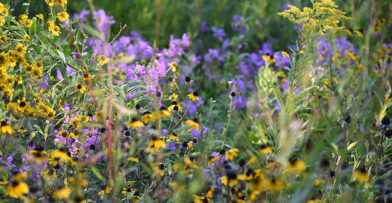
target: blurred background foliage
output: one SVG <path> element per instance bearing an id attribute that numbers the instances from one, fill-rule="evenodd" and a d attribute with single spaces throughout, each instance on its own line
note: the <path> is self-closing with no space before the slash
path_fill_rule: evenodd
<path id="1" fill-rule="evenodd" d="M 258 49 L 262 42 L 268 41 L 274 45 L 274 49 L 279 50 L 286 49 L 288 44 L 294 44 L 296 37 L 296 32 L 293 28 L 292 24 L 275 14 L 282 11 L 284 4 L 289 2 L 301 7 L 310 5 L 310 1 L 306 0 L 272 0 L 268 1 L 262 0 L 212 0 L 114 0 L 93 0 L 96 10 L 100 9 L 104 9 L 108 15 L 113 16 L 117 23 L 112 28 L 112 32 L 117 34 L 120 29 L 120 24 L 127 26 L 122 34 L 128 35 L 131 30 L 135 30 L 141 34 L 143 38 L 151 42 L 157 40 L 159 47 L 167 46 L 171 36 L 178 37 L 187 32 L 193 39 L 198 37 L 201 24 L 204 20 L 210 26 L 215 26 L 218 28 L 224 28 L 227 35 L 230 37 L 233 31 L 231 25 L 233 14 L 243 15 L 251 29 L 248 37 L 252 38 L 254 48 Z M 365 29 L 365 25 L 369 23 L 370 19 L 369 11 L 373 9 L 385 10 L 381 13 L 389 12 L 392 9 L 387 1 L 376 1 L 380 8 L 372 8 L 372 1 L 362 0 L 337 0 L 336 2 L 342 10 L 348 12 L 348 16 L 353 17 L 352 25 L 349 25 L 354 29 Z M 44 0 L 30 0 L 30 12 L 32 15 L 36 13 L 45 13 L 48 8 L 45 4 Z M 88 2 L 84 0 L 77 1 L 69 0 L 68 8 L 71 13 L 75 13 L 89 8 Z M 14 14 L 23 13 L 25 8 L 22 0 L 1 0 L 12 5 Z M 353 5 L 355 10 L 352 11 Z"/>

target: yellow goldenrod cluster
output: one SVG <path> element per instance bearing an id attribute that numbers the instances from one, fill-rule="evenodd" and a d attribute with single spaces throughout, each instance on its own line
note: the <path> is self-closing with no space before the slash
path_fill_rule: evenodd
<path id="1" fill-rule="evenodd" d="M 292 22 L 298 25 L 302 26 L 302 32 L 308 35 L 314 31 L 316 31 L 320 36 L 324 36 L 325 32 L 330 31 L 336 32 L 335 31 L 343 29 L 339 24 L 341 20 L 347 20 L 351 18 L 345 16 L 345 12 L 341 11 L 335 3 L 331 0 L 312 0 L 313 8 L 306 7 L 301 10 L 295 6 L 289 5 L 289 9 L 279 13 L 278 14 L 288 19 Z"/>
<path id="2" fill-rule="evenodd" d="M 67 0 L 45 0 L 45 1 L 50 7 L 57 6 L 65 7 L 67 3 Z"/>

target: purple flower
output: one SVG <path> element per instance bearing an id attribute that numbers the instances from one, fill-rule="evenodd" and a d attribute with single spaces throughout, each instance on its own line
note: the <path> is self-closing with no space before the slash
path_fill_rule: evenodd
<path id="1" fill-rule="evenodd" d="M 205 32 L 207 30 L 208 26 L 206 22 L 204 21 L 202 21 L 200 26 L 201 32 Z"/>
<path id="2" fill-rule="evenodd" d="M 213 35 L 213 37 L 218 38 L 221 42 L 223 39 L 226 35 L 226 34 L 223 29 L 218 29 L 214 27 L 212 27 Z"/>
<path id="3" fill-rule="evenodd" d="M 95 27 L 100 31 L 106 36 L 108 30 L 110 26 L 110 25 L 115 24 L 115 19 L 114 21 L 113 16 L 107 16 L 104 10 L 102 9 L 99 10 L 94 12 L 93 14 L 93 18 L 95 22 L 93 23 L 94 27 Z M 96 22 L 98 22 L 98 25 L 96 25 Z"/>

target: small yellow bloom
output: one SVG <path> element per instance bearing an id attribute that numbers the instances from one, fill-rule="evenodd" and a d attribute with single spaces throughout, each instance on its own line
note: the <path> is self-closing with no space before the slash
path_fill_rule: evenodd
<path id="1" fill-rule="evenodd" d="M 24 34 L 26 35 L 23 35 L 23 39 L 27 41 L 31 38 L 30 37 L 28 34 Z"/>
<path id="2" fill-rule="evenodd" d="M 200 126 L 197 119 L 196 118 L 192 120 L 187 120 L 186 123 L 186 125 L 194 129 L 199 130 L 200 128 Z"/>
<path id="3" fill-rule="evenodd" d="M 296 158 L 292 158 L 289 163 L 288 169 L 287 170 L 292 173 L 297 173 L 297 174 L 301 172 L 306 169 L 306 165 L 303 161 Z"/>
<path id="4" fill-rule="evenodd" d="M 44 20 L 44 18 L 43 14 L 37 14 L 36 17 L 42 20 Z"/>
<path id="5" fill-rule="evenodd" d="M 53 197 L 56 199 L 66 199 L 70 197 L 72 190 L 70 188 L 64 187 L 66 188 L 62 188 L 54 192 L 54 193 Z"/>
<path id="6" fill-rule="evenodd" d="M 239 155 L 237 154 L 239 151 L 238 149 L 234 148 L 227 150 L 225 154 L 227 160 L 232 160 Z"/>
<path id="7" fill-rule="evenodd" d="M 138 118 L 134 117 L 133 119 L 132 117 L 132 121 L 129 126 L 129 127 L 134 128 L 140 128 L 144 126 L 143 122 L 141 122 Z"/>
<path id="8" fill-rule="evenodd" d="M 1 35 L 0 37 L 0 41 L 1 43 L 5 43 L 8 42 L 7 36 L 5 35 Z"/>
<path id="9" fill-rule="evenodd" d="M 87 90 L 86 89 L 83 85 L 82 82 L 78 82 L 76 86 L 75 85 L 75 90 L 81 93 L 83 93 Z"/>
<path id="10" fill-rule="evenodd" d="M 171 62 L 173 63 L 169 63 L 169 65 L 172 69 L 171 68 L 172 72 L 176 72 L 177 63 L 175 62 Z"/>
<path id="11" fill-rule="evenodd" d="M 170 97 L 169 95 L 169 99 L 172 101 L 177 101 L 178 99 L 178 94 L 177 96 L 174 92 Z"/>
<path id="12" fill-rule="evenodd" d="M 152 112 L 146 111 L 148 112 L 144 112 L 141 118 L 141 120 L 145 123 L 153 122 L 157 119 L 156 118 L 153 114 L 150 113 Z"/>
<path id="13" fill-rule="evenodd" d="M 198 91 L 194 91 L 193 93 L 188 94 L 188 97 L 193 101 L 197 100 L 198 102 L 199 100 L 199 95 Z"/>
<path id="14" fill-rule="evenodd" d="M 108 58 L 104 55 L 99 55 L 98 58 L 98 65 L 102 66 L 103 65 L 107 64 L 108 62 Z"/>
<path id="15" fill-rule="evenodd" d="M 68 13 L 65 12 L 61 12 L 57 14 L 58 19 L 63 22 L 67 21 L 69 17 Z"/>

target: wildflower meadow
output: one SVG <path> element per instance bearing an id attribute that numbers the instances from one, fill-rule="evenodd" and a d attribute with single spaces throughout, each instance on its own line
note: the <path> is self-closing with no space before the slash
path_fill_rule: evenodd
<path id="1" fill-rule="evenodd" d="M 180 202 L 273 202 L 311 203 L 322 202 L 392 202 L 392 38 L 392 2 L 388 0 L 261 0 L 149 0 L 110 1 L 106 0 L 0 0 L 0 202 Z"/>

